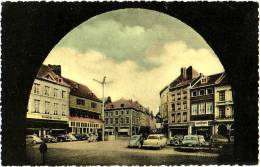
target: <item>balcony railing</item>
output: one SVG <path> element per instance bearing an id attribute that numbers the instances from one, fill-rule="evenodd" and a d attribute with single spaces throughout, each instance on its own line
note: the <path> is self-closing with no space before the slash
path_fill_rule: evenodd
<path id="1" fill-rule="evenodd" d="M 233 119 L 235 117 L 232 115 L 228 115 L 230 116 L 218 116 L 214 117 L 218 120 L 220 119 L 224 120 L 222 119 L 226 120 L 229 119 Z"/>

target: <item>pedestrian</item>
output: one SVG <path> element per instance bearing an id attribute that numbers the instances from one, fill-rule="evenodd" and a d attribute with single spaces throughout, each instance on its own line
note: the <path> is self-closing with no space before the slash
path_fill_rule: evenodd
<path id="1" fill-rule="evenodd" d="M 40 146 L 39 148 L 40 154 L 41 152 L 42 164 L 45 165 L 45 154 L 47 151 L 47 146 L 45 142 L 43 141 Z"/>

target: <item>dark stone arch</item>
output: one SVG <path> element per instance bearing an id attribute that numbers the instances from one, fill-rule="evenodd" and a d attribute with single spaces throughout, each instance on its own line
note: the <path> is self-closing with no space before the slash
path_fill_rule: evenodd
<path id="1" fill-rule="evenodd" d="M 161 12 L 177 18 L 190 26 L 204 38 L 219 58 L 225 69 L 230 75 L 231 84 L 235 94 L 233 94 L 236 105 L 234 106 L 235 114 L 236 144 L 235 148 L 236 156 L 236 163 L 257 163 L 258 146 L 257 141 L 258 128 L 257 123 L 258 119 L 258 93 L 257 89 L 258 74 L 257 70 L 258 66 L 258 4 L 254 2 L 216 2 L 212 3 L 206 2 L 195 3 L 179 2 L 142 2 L 138 3 L 130 2 L 107 2 L 101 3 L 95 2 L 51 3 L 41 2 L 16 2 L 18 3 L 4 2 L 2 9 L 2 120 L 2 163 L 5 165 L 17 165 L 26 164 L 25 149 L 25 116 L 27 109 L 28 99 L 32 83 L 40 66 L 49 52 L 61 38 L 73 28 L 89 18 L 101 13 L 117 9 L 130 8 L 142 8 L 149 9 Z"/>

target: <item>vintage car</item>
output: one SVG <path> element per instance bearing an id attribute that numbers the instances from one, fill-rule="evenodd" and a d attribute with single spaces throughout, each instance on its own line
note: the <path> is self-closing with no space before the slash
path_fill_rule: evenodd
<path id="1" fill-rule="evenodd" d="M 129 148 L 134 147 L 136 147 L 141 148 L 143 144 L 144 138 L 143 139 L 142 135 L 134 135 L 130 138 L 128 146 Z"/>
<path id="2" fill-rule="evenodd" d="M 75 136 L 77 140 L 86 140 L 90 137 L 86 134 L 77 134 L 73 135 Z"/>
<path id="3" fill-rule="evenodd" d="M 26 138 L 26 144 L 41 144 L 43 142 L 38 136 L 34 135 L 27 135 Z"/>
<path id="4" fill-rule="evenodd" d="M 221 147 L 226 144 L 228 144 L 229 141 L 228 138 L 225 137 L 221 135 L 212 135 L 210 139 L 210 145 L 213 147 Z"/>
<path id="5" fill-rule="evenodd" d="M 166 146 L 167 142 L 167 138 L 164 135 L 160 134 L 151 134 L 153 135 L 149 135 L 146 141 L 145 139 L 142 147 L 151 147 L 160 149 Z"/>
<path id="6" fill-rule="evenodd" d="M 183 141 L 182 140 L 182 145 L 180 146 L 185 147 L 196 147 L 200 146 L 200 144 L 198 135 L 185 135 Z"/>
<path id="7" fill-rule="evenodd" d="M 41 137 L 42 140 L 47 143 L 52 143 L 57 142 L 57 139 L 54 137 L 50 135 L 46 135 L 43 137 Z"/>
<path id="8" fill-rule="evenodd" d="M 203 147 L 207 147 L 210 146 L 209 142 L 206 142 L 204 136 L 200 135 L 198 135 L 199 142 L 199 146 Z"/>
<path id="9" fill-rule="evenodd" d="M 179 146 L 181 145 L 182 141 L 184 136 L 180 134 L 176 134 L 178 135 L 174 135 L 174 136 L 170 138 L 170 145 Z"/>

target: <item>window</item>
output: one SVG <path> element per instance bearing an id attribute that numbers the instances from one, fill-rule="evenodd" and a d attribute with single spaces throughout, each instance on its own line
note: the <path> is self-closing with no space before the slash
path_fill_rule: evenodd
<path id="1" fill-rule="evenodd" d="M 185 111 L 183 114 L 183 122 L 187 122 L 187 113 Z"/>
<path id="2" fill-rule="evenodd" d="M 126 122 L 127 124 L 131 121 L 129 121 L 129 117 L 126 117 Z"/>
<path id="3" fill-rule="evenodd" d="M 129 114 L 129 110 L 127 110 L 126 112 L 127 116 Z"/>
<path id="4" fill-rule="evenodd" d="M 181 98 L 181 94 L 179 92 L 177 95 L 177 100 L 180 100 Z"/>
<path id="5" fill-rule="evenodd" d="M 45 114 L 49 114 L 50 110 L 50 102 L 46 101 L 45 102 Z"/>
<path id="6" fill-rule="evenodd" d="M 187 102 L 183 102 L 183 109 L 186 110 L 187 108 Z"/>
<path id="7" fill-rule="evenodd" d="M 57 97 L 58 95 L 58 89 L 54 88 L 54 97 Z"/>
<path id="8" fill-rule="evenodd" d="M 175 94 L 172 94 L 172 101 L 176 100 L 175 99 Z"/>
<path id="9" fill-rule="evenodd" d="M 175 115 L 172 115 L 172 123 L 176 122 L 175 121 Z"/>
<path id="10" fill-rule="evenodd" d="M 212 88 L 208 88 L 207 90 L 207 94 L 213 94 L 213 89 Z"/>
<path id="11" fill-rule="evenodd" d="M 205 77 L 201 79 L 201 83 L 207 83 L 207 77 Z"/>
<path id="12" fill-rule="evenodd" d="M 115 124 L 118 124 L 118 118 L 115 118 Z"/>
<path id="13" fill-rule="evenodd" d="M 182 92 L 184 96 L 185 95 L 187 94 L 187 93 L 186 89 L 185 91 Z"/>
<path id="14" fill-rule="evenodd" d="M 206 105 L 206 114 L 213 114 L 213 103 L 211 102 L 207 102 Z"/>
<path id="15" fill-rule="evenodd" d="M 225 91 L 220 91 L 219 94 L 219 101 L 225 101 Z"/>
<path id="16" fill-rule="evenodd" d="M 199 103 L 198 108 L 199 106 L 199 114 L 205 114 L 205 103 Z"/>
<path id="17" fill-rule="evenodd" d="M 110 118 L 110 124 L 113 124 L 113 118 Z"/>
<path id="18" fill-rule="evenodd" d="M 62 116 L 65 116 L 66 114 L 66 105 L 63 104 L 62 107 Z"/>
<path id="19" fill-rule="evenodd" d="M 198 108 L 197 104 L 192 104 L 191 109 L 192 107 L 192 115 L 197 115 L 198 113 Z"/>
<path id="20" fill-rule="evenodd" d="M 200 96 L 205 95 L 205 90 L 203 89 L 201 90 L 199 90 L 199 94 Z"/>
<path id="21" fill-rule="evenodd" d="M 110 115 L 113 116 L 113 111 L 111 111 Z"/>
<path id="22" fill-rule="evenodd" d="M 124 113 L 123 109 L 121 112 L 121 115 L 125 114 Z"/>
<path id="23" fill-rule="evenodd" d="M 172 110 L 174 113 L 175 109 L 175 105 L 176 104 L 172 103 Z"/>
<path id="24" fill-rule="evenodd" d="M 105 124 L 108 124 L 108 118 L 105 118 Z"/>
<path id="25" fill-rule="evenodd" d="M 114 108 L 114 105 L 111 105 L 111 108 Z"/>
<path id="26" fill-rule="evenodd" d="M 123 124 L 124 122 L 124 117 L 123 119 L 122 117 L 120 122 Z"/>
<path id="27" fill-rule="evenodd" d="M 77 106 L 78 105 L 85 105 L 85 100 L 80 99 L 76 99 Z"/>
<path id="28" fill-rule="evenodd" d="M 192 97 L 196 97 L 197 95 L 197 91 L 192 91 Z"/>
<path id="29" fill-rule="evenodd" d="M 180 103 L 177 103 L 177 110 L 181 110 L 181 106 Z"/>
<path id="30" fill-rule="evenodd" d="M 105 112 L 105 116 L 108 116 L 108 112 Z"/>
<path id="31" fill-rule="evenodd" d="M 45 85 L 45 89 L 44 94 L 47 96 L 49 96 L 49 91 L 50 87 L 46 86 Z"/>
<path id="32" fill-rule="evenodd" d="M 182 114 L 178 113 L 176 118 L 177 122 L 181 122 L 181 115 Z"/>
<path id="33" fill-rule="evenodd" d="M 35 98 L 34 103 L 34 111 L 32 112 L 39 113 L 40 101 L 41 100 L 36 100 Z"/>
<path id="34" fill-rule="evenodd" d="M 219 118 L 225 118 L 225 106 L 220 106 L 219 109 Z"/>
<path id="35" fill-rule="evenodd" d="M 58 115 L 58 104 L 56 103 L 54 103 L 54 115 Z"/>
<path id="36" fill-rule="evenodd" d="M 117 112 L 116 110 L 115 115 L 118 115 L 118 111 Z"/>
<path id="37" fill-rule="evenodd" d="M 39 94 L 40 84 L 38 84 L 34 83 L 34 88 L 33 86 L 34 91 L 33 91 L 35 94 Z"/>
<path id="38" fill-rule="evenodd" d="M 119 105 L 122 107 L 124 107 L 124 104 Z"/>
<path id="39" fill-rule="evenodd" d="M 62 98 L 65 98 L 66 96 L 66 91 L 63 91 L 62 89 Z"/>
<path id="40" fill-rule="evenodd" d="M 91 108 L 97 108 L 97 103 L 91 102 Z"/>

